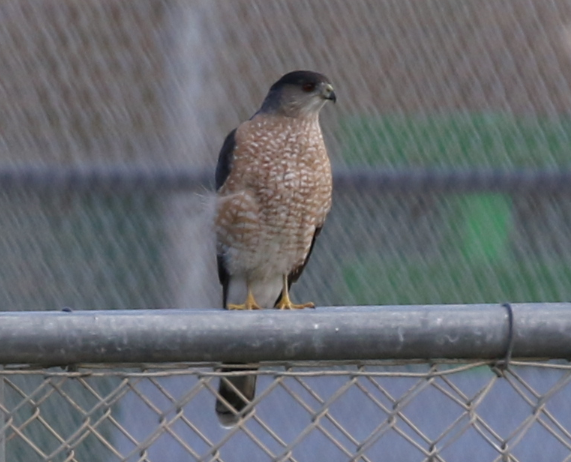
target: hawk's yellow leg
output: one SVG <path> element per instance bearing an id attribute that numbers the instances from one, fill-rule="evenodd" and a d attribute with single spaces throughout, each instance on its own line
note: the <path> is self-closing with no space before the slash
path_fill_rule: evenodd
<path id="1" fill-rule="evenodd" d="M 282 310 L 300 309 L 307 308 L 314 308 L 315 304 L 311 302 L 306 303 L 302 304 L 293 304 L 289 297 L 288 283 L 287 279 L 287 275 L 284 275 L 283 289 L 281 298 L 276 305 L 276 308 Z"/>
<path id="2" fill-rule="evenodd" d="M 237 305 L 235 304 L 227 304 L 227 310 L 261 310 L 262 308 L 256 302 L 252 293 L 248 287 L 247 298 L 244 304 Z"/>

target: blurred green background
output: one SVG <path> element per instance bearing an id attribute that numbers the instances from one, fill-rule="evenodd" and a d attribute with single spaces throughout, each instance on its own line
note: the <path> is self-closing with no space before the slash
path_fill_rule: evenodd
<path id="1" fill-rule="evenodd" d="M 375 244 L 343 261 L 343 278 L 352 304 L 398 304 L 568 301 L 571 297 L 571 269 L 568 264 L 571 244 L 565 232 L 566 217 L 571 216 L 568 201 L 552 196 L 483 192 L 479 193 L 415 194 L 381 194 L 374 205 L 368 205 L 370 221 L 362 225 L 367 228 L 377 227 Z M 343 153 L 348 165 L 365 162 L 374 169 L 490 169 L 507 170 L 568 168 L 571 118 L 520 117 L 506 114 L 450 114 L 424 116 L 353 117 L 344 121 L 341 132 L 345 143 Z"/>

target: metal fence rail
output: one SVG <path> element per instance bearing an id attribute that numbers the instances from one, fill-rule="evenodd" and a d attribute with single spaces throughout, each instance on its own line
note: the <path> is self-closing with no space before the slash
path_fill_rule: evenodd
<path id="1" fill-rule="evenodd" d="M 503 170 L 489 169 L 413 169 L 402 168 L 389 170 L 377 169 L 336 169 L 333 173 L 336 192 L 404 192 L 408 193 L 431 192 L 465 193 L 486 192 L 540 194 L 569 193 L 571 189 L 571 171 L 560 169 L 532 170 L 518 169 Z M 6 167 L 0 168 L 0 192 L 20 191 L 24 192 L 79 193 L 95 194 L 104 192 L 117 194 L 122 193 L 164 193 L 200 191 L 214 188 L 213 169 L 191 169 L 129 166 L 125 167 Z"/>
<path id="2" fill-rule="evenodd" d="M 0 312 L 1 364 L 31 363 L 35 364 L 114 363 L 204 361 L 250 362 L 255 361 L 291 361 L 410 359 L 494 359 L 506 353 L 510 329 L 513 327 L 513 354 L 516 358 L 571 358 L 571 303 L 513 304 L 513 326 L 504 305 L 391 306 L 381 307 L 331 307 L 289 312 L 272 310 L 245 312 L 231 312 L 223 310 L 149 310 L 62 312 Z"/>
<path id="3" fill-rule="evenodd" d="M 126 312 L 0 313 L 0 362 L 7 365 L 0 373 L 3 400 L 0 404 L 0 435 L 5 444 L 5 461 L 220 461 L 378 461 L 416 460 L 433 461 L 571 461 L 571 367 L 566 360 L 552 360 L 571 357 L 571 308 L 570 304 L 513 304 L 513 355 L 527 360 L 512 360 L 506 370 L 494 367 L 505 352 L 510 323 L 506 309 L 501 305 L 326 308 L 296 312 L 231 313 L 220 310 L 150 310 Z M 230 430 L 219 427 L 213 410 L 219 376 L 255 373 L 260 381 L 253 412 Z M 219 371 L 220 361 L 263 361 L 261 370 L 225 373 Z"/>

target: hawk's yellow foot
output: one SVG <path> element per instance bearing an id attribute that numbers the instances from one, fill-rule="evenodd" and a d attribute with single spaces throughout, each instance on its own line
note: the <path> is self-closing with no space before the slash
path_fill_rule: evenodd
<path id="1" fill-rule="evenodd" d="M 227 304 L 227 310 L 259 310 L 264 309 L 257 304 L 252 293 L 250 289 L 248 289 L 247 298 L 244 304 L 237 305 L 235 304 Z"/>
<path id="2" fill-rule="evenodd" d="M 306 303 L 302 304 L 295 304 L 290 301 L 288 288 L 287 275 L 284 279 L 284 283 L 283 288 L 282 295 L 275 307 L 281 310 L 287 310 L 309 308 L 314 308 L 315 304 L 311 302 Z"/>
<path id="3" fill-rule="evenodd" d="M 282 297 L 276 306 L 277 309 L 284 310 L 302 309 L 307 308 L 315 308 L 315 304 L 313 302 L 309 302 L 302 304 L 296 304 L 292 303 L 290 299 L 284 300 L 284 297 Z"/>

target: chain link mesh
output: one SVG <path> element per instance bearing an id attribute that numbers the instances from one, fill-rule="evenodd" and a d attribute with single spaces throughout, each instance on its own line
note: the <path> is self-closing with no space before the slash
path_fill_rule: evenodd
<path id="1" fill-rule="evenodd" d="M 571 4 L 566 0 L 433 0 L 269 1 L 117 0 L 8 0 L 0 3 L 0 168 L 103 168 L 212 172 L 224 136 L 257 109 L 270 84 L 288 70 L 306 68 L 326 73 L 335 85 L 339 101 L 323 110 L 322 123 L 334 168 L 350 171 L 439 170 L 565 171 L 569 166 L 571 87 Z M 196 370 L 138 374 L 117 370 L 71 373 L 4 371 L 3 427 L 8 461 L 164 460 L 161 454 L 181 450 L 180 460 L 230 460 L 292 460 L 450 460 L 463 460 L 470 450 L 481 460 L 570 460 L 568 370 L 554 365 L 514 368 L 503 381 L 476 365 L 461 373 L 437 375 L 449 366 L 417 366 L 420 376 L 407 376 L 399 366 L 399 379 L 373 375 L 372 367 L 287 374 L 275 372 L 261 378 L 267 390 L 250 422 L 234 433 L 199 426 L 214 389 L 212 375 Z M 367 191 L 347 185 L 336 189 L 333 208 L 306 272 L 294 289 L 294 297 L 322 305 L 569 301 L 571 297 L 571 204 L 568 191 L 538 190 L 447 192 Z M 2 310 L 119 309 L 220 306 L 211 224 L 212 193 L 146 191 L 144 187 L 130 192 L 74 190 L 0 190 L 0 306 Z M 299 417 L 283 420 L 293 406 Z"/>
<path id="2" fill-rule="evenodd" d="M 218 425 L 214 412 L 218 373 L 206 369 L 181 365 L 147 366 L 143 369 L 81 368 L 72 372 L 53 370 L 3 371 L 5 405 L 0 406 L 3 432 L 9 460 L 80 461 L 84 460 L 131 461 L 191 460 L 200 461 L 238 461 L 245 460 L 300 461 L 317 460 L 393 461 L 410 460 L 441 461 L 466 460 L 467 454 L 475 454 L 479 461 L 571 461 L 571 415 L 567 406 L 571 396 L 571 367 L 566 363 L 534 363 L 516 362 L 501 376 L 485 363 L 449 363 L 426 364 L 404 363 L 332 364 L 290 365 L 266 368 L 258 372 L 261 387 L 255 402 L 255 412 L 228 431 Z M 124 410 L 137 408 L 136 414 Z"/>

